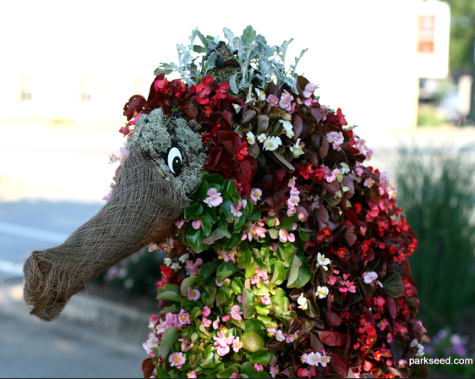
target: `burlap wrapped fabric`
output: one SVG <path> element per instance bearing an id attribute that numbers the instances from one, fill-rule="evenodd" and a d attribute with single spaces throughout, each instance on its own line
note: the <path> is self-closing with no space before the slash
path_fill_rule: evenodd
<path id="1" fill-rule="evenodd" d="M 188 199 L 180 193 L 199 183 L 199 172 L 203 162 L 201 142 L 197 134 L 193 144 L 195 153 L 186 147 L 175 147 L 183 150 L 185 157 L 181 172 L 182 180 L 177 176 L 172 179 L 163 159 L 158 157 L 159 151 L 149 152 L 146 144 L 150 144 L 146 137 L 160 139 L 166 148 L 168 138 L 170 147 L 174 140 L 179 140 L 180 132 L 188 135 L 193 140 L 192 131 L 184 120 L 178 123 L 181 130 L 170 130 L 170 126 L 162 123 L 163 114 L 158 110 L 153 114 L 148 116 L 143 124 L 145 137 L 129 145 L 130 153 L 120 171 L 115 188 L 108 202 L 96 216 L 76 230 L 64 243 L 56 247 L 44 250 L 34 251 L 26 261 L 24 267 L 24 298 L 34 315 L 46 321 L 52 321 L 58 317 L 69 299 L 77 293 L 85 289 L 89 281 L 115 264 L 136 252 L 149 243 L 163 240 L 171 235 L 176 221 L 181 216 Z M 177 138 L 171 134 L 179 134 Z"/>

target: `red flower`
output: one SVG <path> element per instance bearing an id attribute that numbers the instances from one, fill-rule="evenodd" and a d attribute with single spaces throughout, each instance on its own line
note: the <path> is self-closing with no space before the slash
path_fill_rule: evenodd
<path id="1" fill-rule="evenodd" d="M 205 106 L 204 109 L 205 107 L 204 115 L 205 113 L 206 117 L 209 117 L 212 112 L 212 110 L 210 106 Z"/>
<path id="2" fill-rule="evenodd" d="M 196 100 L 198 104 L 205 105 L 209 103 L 209 98 L 206 98 L 196 97 Z"/>
<path id="3" fill-rule="evenodd" d="M 204 98 L 210 93 L 210 89 L 202 83 L 195 87 L 195 90 L 197 94 L 200 98 Z"/>
<path id="4" fill-rule="evenodd" d="M 361 203 L 356 203 L 355 205 L 354 203 L 355 210 L 358 215 L 362 210 L 362 206 Z"/>
<path id="5" fill-rule="evenodd" d="M 125 127 L 121 127 L 119 130 L 120 133 L 124 134 L 124 137 L 132 135 L 131 134 L 131 133 L 128 127 L 127 126 Z"/>
<path id="6" fill-rule="evenodd" d="M 338 108 L 337 110 L 336 117 L 339 121 L 341 126 L 349 125 L 348 124 L 346 120 L 345 117 L 342 113 L 341 108 Z"/>
<path id="7" fill-rule="evenodd" d="M 168 81 L 164 76 L 162 79 L 159 79 L 154 82 L 154 87 L 157 92 L 166 92 L 166 88 L 169 82 Z"/>
<path id="8" fill-rule="evenodd" d="M 345 259 L 345 256 L 348 251 L 346 248 L 342 247 L 340 247 L 337 252 L 337 254 L 340 258 Z"/>
<path id="9" fill-rule="evenodd" d="M 300 175 L 304 177 L 304 178 L 308 180 L 310 178 L 310 174 L 313 174 L 314 172 L 313 168 L 312 170 L 312 164 L 310 163 L 308 163 L 302 167 L 300 171 Z"/>
<path id="10" fill-rule="evenodd" d="M 242 160 L 247 156 L 249 155 L 248 150 L 248 146 L 247 142 L 243 142 L 242 141 L 241 146 L 240 150 L 237 153 L 238 160 Z"/>
<path id="11" fill-rule="evenodd" d="M 206 85 L 204 86 L 209 86 L 213 81 L 213 77 L 208 75 L 206 78 L 202 79 L 202 84 Z"/>
<path id="12" fill-rule="evenodd" d="M 314 170 L 313 177 L 314 177 L 321 181 L 323 178 L 323 170 L 322 168 L 318 168 Z"/>

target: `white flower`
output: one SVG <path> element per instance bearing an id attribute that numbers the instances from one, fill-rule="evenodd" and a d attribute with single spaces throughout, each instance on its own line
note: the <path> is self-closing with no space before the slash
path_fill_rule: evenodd
<path id="1" fill-rule="evenodd" d="M 241 106 L 237 104 L 232 104 L 234 108 L 236 113 L 239 113 L 241 109 Z"/>
<path id="2" fill-rule="evenodd" d="M 317 254 L 317 269 L 318 267 L 318 266 L 322 266 L 325 271 L 329 270 L 328 269 L 326 266 L 330 264 L 330 259 L 326 258 L 325 256 L 320 253 Z"/>
<path id="3" fill-rule="evenodd" d="M 256 88 L 255 89 L 255 90 L 258 100 L 263 101 L 265 101 L 266 98 L 264 90 Z"/>
<path id="4" fill-rule="evenodd" d="M 342 162 L 341 161 L 340 165 L 342 168 L 341 167 L 341 172 L 343 175 L 349 173 L 350 171 L 349 167 L 346 163 Z"/>
<path id="5" fill-rule="evenodd" d="M 171 268 L 176 271 L 180 269 L 182 267 L 178 264 L 180 263 L 174 262 L 176 263 L 172 263 Z"/>
<path id="6" fill-rule="evenodd" d="M 286 338 L 282 332 L 281 330 L 278 330 L 275 335 L 275 338 L 279 341 L 284 341 Z"/>
<path id="7" fill-rule="evenodd" d="M 117 161 L 118 158 L 117 157 L 115 154 L 112 154 L 108 156 L 109 158 L 109 164 L 111 164 Z"/>
<path id="8" fill-rule="evenodd" d="M 257 138 L 260 143 L 263 143 L 266 139 L 266 135 L 264 134 L 260 134 Z"/>
<path id="9" fill-rule="evenodd" d="M 246 97 L 246 101 L 245 104 L 252 103 L 256 102 L 255 101 L 255 99 L 252 93 L 252 88 L 249 88 L 249 89 L 248 93 Z"/>
<path id="10" fill-rule="evenodd" d="M 344 192 L 348 192 L 349 191 L 349 187 L 343 186 L 342 187 L 342 191 Z"/>
<path id="11" fill-rule="evenodd" d="M 179 261 L 183 264 L 185 264 L 189 257 L 189 254 L 187 253 L 183 255 L 179 258 Z"/>
<path id="12" fill-rule="evenodd" d="M 302 293 L 297 300 L 298 305 L 299 303 L 299 308 L 303 310 L 306 310 L 308 306 L 307 302 L 307 298 L 305 297 L 303 293 Z"/>
<path id="13" fill-rule="evenodd" d="M 378 278 L 378 276 L 376 272 L 367 272 L 363 274 L 364 281 L 366 284 L 370 284 L 371 283 Z"/>
<path id="14" fill-rule="evenodd" d="M 329 291 L 328 287 L 324 286 L 319 286 L 317 287 L 316 296 L 320 297 L 319 298 L 319 299 L 323 299 L 324 298 L 328 295 Z"/>
<path id="15" fill-rule="evenodd" d="M 293 125 L 288 121 L 284 120 L 280 120 L 281 124 L 282 123 L 285 130 L 293 130 Z"/>
<path id="16" fill-rule="evenodd" d="M 246 135 L 248 144 L 251 145 L 255 144 L 255 137 L 253 133 L 249 131 Z"/>
<path id="17" fill-rule="evenodd" d="M 277 149 L 282 143 L 280 137 L 268 137 L 264 142 L 264 149 L 269 151 L 273 151 Z"/>
<path id="18" fill-rule="evenodd" d="M 342 192 L 340 191 L 336 191 L 334 195 L 334 198 L 341 199 L 342 197 Z"/>
<path id="19" fill-rule="evenodd" d="M 300 144 L 300 139 L 299 137 L 294 145 L 290 147 L 291 152 L 294 154 L 294 157 L 298 157 L 300 155 L 304 154 L 303 150 L 302 152 L 302 147 L 303 147 L 301 143 Z"/>
<path id="20" fill-rule="evenodd" d="M 164 262 L 167 267 L 171 265 L 172 263 L 172 259 L 167 257 L 167 258 L 164 259 Z"/>
<path id="21" fill-rule="evenodd" d="M 294 133 L 293 130 L 286 130 L 285 133 L 289 138 L 293 138 L 294 137 Z"/>

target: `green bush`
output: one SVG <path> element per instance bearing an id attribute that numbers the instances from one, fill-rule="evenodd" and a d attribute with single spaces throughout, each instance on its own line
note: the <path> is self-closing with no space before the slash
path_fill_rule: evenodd
<path id="1" fill-rule="evenodd" d="M 473 148 L 464 148 L 457 151 L 446 149 L 401 148 L 399 161 L 396 175 L 398 187 L 398 202 L 403 208 L 408 222 L 419 240 L 418 251 L 410 259 L 413 277 L 418 286 L 420 304 L 421 318 L 429 332 L 433 334 L 442 327 L 455 325 L 462 313 L 475 304 L 475 258 L 474 254 L 475 226 L 473 221 L 475 206 L 474 178 L 475 166 L 472 157 L 475 152 Z"/>
<path id="2" fill-rule="evenodd" d="M 421 104 L 418 109 L 417 122 L 417 126 L 428 127 L 434 127 L 442 125 L 444 122 L 444 120 L 438 112 L 433 105 L 427 104 Z"/>

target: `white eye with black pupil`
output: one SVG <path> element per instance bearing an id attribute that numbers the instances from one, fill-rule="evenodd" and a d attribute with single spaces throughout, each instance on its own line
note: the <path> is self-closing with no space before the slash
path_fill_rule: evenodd
<path id="1" fill-rule="evenodd" d="M 179 149 L 175 147 L 171 148 L 168 154 L 168 164 L 169 168 L 174 175 L 176 176 L 180 174 L 182 166 L 182 155 Z"/>

